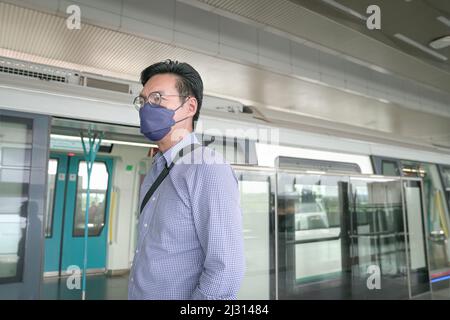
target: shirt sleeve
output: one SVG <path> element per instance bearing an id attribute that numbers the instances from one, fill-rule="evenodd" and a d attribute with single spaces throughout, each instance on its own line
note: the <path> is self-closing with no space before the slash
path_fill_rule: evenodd
<path id="1" fill-rule="evenodd" d="M 194 200 L 192 204 L 195 228 L 202 248 L 205 255 L 204 265 L 198 284 L 193 293 L 192 300 L 210 300 L 214 299 L 227 300 L 236 299 L 244 275 L 245 267 L 242 225 L 242 216 L 239 198 L 238 182 L 232 168 L 227 164 L 211 164 L 204 166 L 200 166 L 201 170 L 197 173 L 195 184 Z"/>

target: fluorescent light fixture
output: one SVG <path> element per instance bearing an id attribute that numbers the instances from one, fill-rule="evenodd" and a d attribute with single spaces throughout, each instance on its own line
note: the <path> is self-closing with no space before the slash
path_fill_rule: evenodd
<path id="1" fill-rule="evenodd" d="M 392 73 L 382 67 L 375 65 L 370 65 L 370 67 L 369 68 L 375 71 L 385 74 L 390 74 Z"/>
<path id="2" fill-rule="evenodd" d="M 143 147 L 149 147 L 147 148 L 153 147 L 157 147 L 157 145 L 155 144 L 147 143 L 127 142 L 129 141 L 112 140 L 104 139 L 103 138 L 102 143 L 106 143 L 124 145 L 134 146 Z M 63 139 L 72 141 L 76 141 L 81 143 L 81 141 L 79 137 L 63 135 L 53 134 L 51 134 L 51 138 L 58 139 Z"/>
<path id="3" fill-rule="evenodd" d="M 447 47 L 450 46 L 450 36 L 444 36 L 430 42 L 430 46 L 435 49 L 442 49 Z"/>
<path id="4" fill-rule="evenodd" d="M 378 101 L 386 104 L 390 104 L 390 101 L 382 98 L 379 98 Z"/>
<path id="5" fill-rule="evenodd" d="M 343 91 L 348 93 L 360 96 L 364 95 L 363 94 L 359 92 L 352 90 L 353 89 L 344 88 Z"/>
<path id="6" fill-rule="evenodd" d="M 279 156 L 284 156 L 316 160 L 339 161 L 337 162 L 355 163 L 359 165 L 363 174 L 373 174 L 372 165 L 369 156 L 360 155 L 356 155 L 330 151 L 319 150 L 300 147 L 295 147 L 276 145 L 261 143 L 256 143 L 255 145 L 256 149 L 258 164 L 262 166 L 273 167 L 275 166 L 275 159 Z M 338 140 L 334 142 L 336 146 L 340 144 Z M 304 137 L 300 139 L 308 140 L 309 138 Z M 319 173 L 323 175 L 323 172 Z"/>
<path id="7" fill-rule="evenodd" d="M 324 2 L 331 6 L 335 7 L 337 9 L 347 13 L 356 17 L 362 20 L 366 21 L 367 19 L 367 17 L 352 9 L 348 7 L 341 4 L 334 0 L 322 0 L 322 2 Z"/>
<path id="8" fill-rule="evenodd" d="M 327 173 L 324 171 L 317 171 L 308 170 L 305 172 L 309 174 L 313 174 L 322 175 Z"/>
<path id="9" fill-rule="evenodd" d="M 425 52 L 441 60 L 446 61 L 449 59 L 443 55 L 440 54 L 417 42 L 407 37 L 402 34 L 397 33 L 397 34 L 393 35 L 400 40 Z"/>
<path id="10" fill-rule="evenodd" d="M 350 182 L 355 180 L 356 181 L 361 181 L 369 183 L 374 182 L 385 182 L 398 181 L 398 178 L 388 178 L 384 176 L 380 177 L 381 178 L 370 176 L 368 177 L 350 177 Z"/>
<path id="11" fill-rule="evenodd" d="M 142 147 L 146 147 L 150 148 L 151 147 L 155 147 L 156 149 L 157 145 L 155 144 L 151 144 L 131 142 L 115 140 L 108 140 L 104 139 L 106 140 L 101 140 L 104 141 L 106 143 L 116 144 L 123 145 L 135 146 Z"/>
<path id="12" fill-rule="evenodd" d="M 438 19 L 437 20 L 441 22 L 447 26 L 450 27 L 450 20 L 445 17 L 441 16 L 440 16 L 436 18 Z"/>

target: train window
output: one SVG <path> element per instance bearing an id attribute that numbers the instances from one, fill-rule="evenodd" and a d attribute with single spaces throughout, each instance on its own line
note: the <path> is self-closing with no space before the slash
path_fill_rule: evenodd
<path id="1" fill-rule="evenodd" d="M 105 224 L 107 193 L 109 174 L 105 163 L 101 162 L 97 162 L 93 165 L 91 177 L 90 194 L 88 213 L 89 218 L 88 225 L 88 232 L 89 236 L 99 236 Z M 74 224 L 73 237 L 84 236 L 87 193 L 87 173 L 86 162 L 80 161 L 78 169 L 77 191 L 76 204 L 76 212 L 74 218 Z"/>
<path id="2" fill-rule="evenodd" d="M 450 167 L 448 166 L 441 166 L 441 171 L 444 184 L 446 191 L 450 192 Z"/>
<path id="3" fill-rule="evenodd" d="M 307 148 L 303 148 L 263 143 L 257 142 L 255 145 L 258 165 L 263 166 L 284 168 L 286 169 L 320 171 L 346 173 L 354 173 L 373 174 L 373 168 L 369 156 L 327 151 Z"/>
<path id="4" fill-rule="evenodd" d="M 276 158 L 277 167 L 284 169 L 294 169 L 317 171 L 335 173 L 361 173 L 361 169 L 358 164 L 354 163 L 350 163 L 334 161 L 309 159 L 281 156 Z"/>
<path id="5" fill-rule="evenodd" d="M 397 162 L 395 161 L 386 160 L 382 160 L 382 173 L 383 175 L 392 176 L 399 176 L 400 174 L 400 173 Z"/>
<path id="6" fill-rule="evenodd" d="M 52 237 L 53 225 L 54 207 L 55 197 L 56 185 L 57 179 L 56 179 L 58 163 L 58 159 L 50 159 L 48 163 L 48 172 L 47 195 L 47 209 L 45 219 L 45 237 Z"/>
<path id="7" fill-rule="evenodd" d="M 448 207 L 450 210 L 450 166 L 440 166 L 441 172 L 441 174 L 445 190 L 445 192 L 447 199 Z"/>
<path id="8" fill-rule="evenodd" d="M 0 283 L 5 283 L 20 282 L 22 279 L 26 246 L 25 245 L 27 230 L 29 226 L 28 215 L 28 205 L 37 205 L 30 201 L 29 188 L 30 180 L 31 164 L 29 155 L 32 147 L 32 120 L 28 120 L 12 117 L 0 115 L 0 227 Z"/>

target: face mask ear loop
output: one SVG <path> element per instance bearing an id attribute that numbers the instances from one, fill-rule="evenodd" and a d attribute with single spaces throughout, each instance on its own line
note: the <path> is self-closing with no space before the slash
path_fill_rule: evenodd
<path id="1" fill-rule="evenodd" d="M 179 109 L 184 106 L 184 104 L 187 102 L 187 98 L 179 107 L 174 110 L 175 113 L 178 109 Z M 175 122 L 176 123 L 183 121 L 191 117 L 186 117 L 182 119 Z"/>
<path id="2" fill-rule="evenodd" d="M 181 105 L 177 108 L 173 110 L 174 112 L 174 113 L 183 106 L 183 104 Z"/>
<path id="3" fill-rule="evenodd" d="M 183 121 L 191 117 L 186 117 L 182 119 L 175 122 L 176 123 Z"/>

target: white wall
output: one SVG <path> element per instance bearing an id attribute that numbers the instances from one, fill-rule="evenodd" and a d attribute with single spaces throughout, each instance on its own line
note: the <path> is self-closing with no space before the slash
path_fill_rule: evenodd
<path id="1" fill-rule="evenodd" d="M 114 165 L 113 184 L 113 193 L 111 198 L 110 225 L 110 230 L 108 236 L 108 247 L 107 270 L 120 270 L 129 269 L 132 258 L 129 253 L 134 251 L 134 243 L 136 220 L 136 216 L 138 208 L 139 174 L 139 164 L 141 160 L 147 158 L 148 148 L 121 145 L 114 145 L 111 155 L 115 157 Z M 126 170 L 127 165 L 132 165 L 133 169 L 129 171 Z M 115 193 L 115 202 L 114 198 Z"/>

